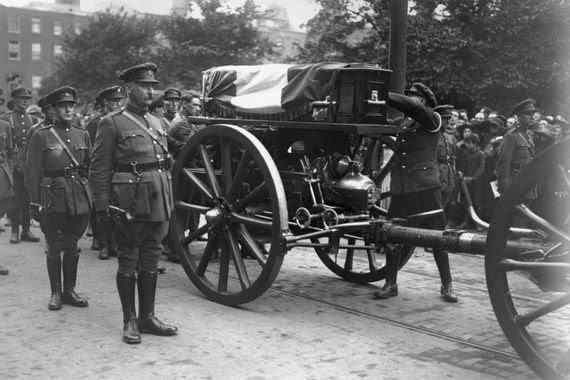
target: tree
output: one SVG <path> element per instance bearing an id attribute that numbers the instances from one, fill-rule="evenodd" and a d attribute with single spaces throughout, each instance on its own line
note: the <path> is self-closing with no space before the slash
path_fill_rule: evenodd
<path id="1" fill-rule="evenodd" d="M 92 20 L 79 35 L 70 30 L 65 32 L 62 40 L 63 56 L 57 61 L 55 72 L 43 83 L 43 88 L 51 89 L 63 85 L 70 85 L 76 88 L 84 102 L 90 102 L 102 88 L 116 84 L 118 72 L 126 67 L 155 59 L 153 48 L 156 44 L 156 30 L 158 21 L 152 17 L 133 14 L 129 15 L 122 8 L 117 11 L 108 10 L 107 12 L 95 14 Z"/>
<path id="2" fill-rule="evenodd" d="M 221 0 L 197 0 L 190 3 L 190 8 L 200 10 L 189 17 L 175 17 L 162 20 L 161 27 L 163 37 L 166 42 L 159 50 L 159 54 L 162 58 L 168 80 L 172 83 L 176 83 L 181 87 L 200 87 L 202 71 L 219 65 L 256 64 L 271 50 L 271 45 L 267 40 L 262 39 L 255 25 L 255 21 L 259 14 L 253 2 L 249 0 L 241 7 L 234 9 L 225 6 Z"/>
<path id="3" fill-rule="evenodd" d="M 234 10 L 225 6 L 221 0 L 198 0 L 190 3 L 197 14 L 187 18 L 178 16 L 155 16 L 139 14 L 129 14 L 123 9 L 109 9 L 104 12 L 95 14 L 92 20 L 79 35 L 69 30 L 64 35 L 62 43 L 64 55 L 56 62 L 56 70 L 43 84 L 44 88 L 51 89 L 64 85 L 70 85 L 78 89 L 82 102 L 87 103 L 91 102 L 99 91 L 105 87 L 116 84 L 118 73 L 124 68 L 150 60 L 158 65 L 159 71 L 160 88 L 175 86 L 182 88 L 200 88 L 202 71 L 214 66 L 233 64 L 256 64 L 272 46 L 261 38 L 255 26 L 255 18 L 259 15 L 255 6 L 251 0 L 241 7 Z"/>
<path id="4" fill-rule="evenodd" d="M 413 2 L 408 19 L 407 76 L 408 82 L 421 81 L 431 85 L 441 102 L 473 110 L 482 105 L 493 107 L 504 113 L 508 113 L 512 105 L 527 97 L 534 97 L 547 112 L 568 112 L 570 108 L 570 36 L 567 25 L 570 25 L 570 3 L 557 0 L 524 0 L 515 2 L 506 0 L 424 0 Z M 351 2 L 342 0 L 319 0 L 323 8 L 317 16 L 308 22 L 308 39 L 300 57 L 306 61 L 329 60 L 332 51 L 335 60 L 386 63 L 389 26 L 388 1 L 363 0 L 358 10 L 350 9 Z"/>

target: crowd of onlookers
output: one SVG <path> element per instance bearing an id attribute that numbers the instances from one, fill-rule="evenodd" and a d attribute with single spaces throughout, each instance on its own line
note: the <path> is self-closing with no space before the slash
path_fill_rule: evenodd
<path id="1" fill-rule="evenodd" d="M 482 230 L 481 226 L 475 225 L 466 212 L 467 202 L 465 195 L 461 191 L 461 181 L 465 181 L 474 208 L 477 214 L 482 220 L 489 222 L 497 200 L 500 195 L 497 191 L 497 163 L 504 136 L 507 132 L 515 130 L 520 126 L 516 115 L 508 117 L 499 114 L 488 107 L 484 107 L 471 118 L 465 110 L 452 108 L 448 120 L 444 120 L 442 132 L 452 135 L 455 146 L 451 154 L 451 164 L 455 165 L 456 173 L 462 173 L 458 176 L 457 191 L 447 206 L 448 228 L 462 228 Z M 532 114 L 529 132 L 536 155 L 552 144 L 563 139 L 570 134 L 569 124 L 563 115 L 548 115 L 536 110 Z"/>

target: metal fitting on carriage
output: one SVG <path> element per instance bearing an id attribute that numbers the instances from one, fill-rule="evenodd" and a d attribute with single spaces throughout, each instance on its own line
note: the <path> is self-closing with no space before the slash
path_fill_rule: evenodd
<path id="1" fill-rule="evenodd" d="M 315 219 L 316 220 L 318 219 L 322 216 L 319 214 L 310 214 L 309 210 L 305 207 L 301 207 L 296 210 L 295 215 L 293 219 L 294 219 L 298 227 L 305 229 L 309 227 Z"/>

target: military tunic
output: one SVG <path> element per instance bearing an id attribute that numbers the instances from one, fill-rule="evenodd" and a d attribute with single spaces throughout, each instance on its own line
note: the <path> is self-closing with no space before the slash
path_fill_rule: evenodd
<path id="1" fill-rule="evenodd" d="M 12 169 L 10 163 L 10 156 L 12 143 L 11 134 L 11 129 L 10 124 L 0 119 L 0 216 L 8 211 L 10 206 L 10 199 L 13 195 L 13 190 Z"/>
<path id="2" fill-rule="evenodd" d="M 90 180 L 94 195 L 94 203 L 97 211 L 104 211 L 111 205 L 117 206 L 132 215 L 134 219 L 130 222 L 119 223 L 117 236 L 119 269 L 119 273 L 132 274 L 137 271 L 155 272 L 162 249 L 162 240 L 168 231 L 169 220 L 173 207 L 173 201 L 167 136 L 163 129 L 164 120 L 153 114 L 127 103 L 125 108 L 114 111 L 106 115 L 99 124 L 93 151 L 93 159 L 90 171 Z"/>
<path id="3" fill-rule="evenodd" d="M 86 230 L 92 197 L 87 178 L 91 146 L 88 134 L 85 130 L 73 125 L 64 125 L 57 121 L 53 124 L 41 127 L 31 136 L 25 166 L 25 180 L 26 188 L 32 203 L 40 204 L 45 210 L 45 219 L 40 223 L 48 244 L 52 243 L 61 242 L 64 250 L 75 251 L 78 240 Z M 56 132 L 73 155 L 80 166 L 76 166 L 73 161 L 55 136 L 52 131 Z M 49 255 L 58 255 L 60 250 L 50 250 Z"/>
<path id="4" fill-rule="evenodd" d="M 442 133 L 437 145 L 436 155 L 438 164 L 441 187 L 442 192 L 447 193 L 452 193 L 457 189 L 456 182 L 456 161 L 457 157 L 456 152 L 456 146 L 457 142 L 454 135 L 445 132 Z"/>
<path id="5" fill-rule="evenodd" d="M 498 159 L 496 169 L 498 184 L 498 189 L 499 193 L 503 193 L 512 181 L 533 158 L 535 148 L 531 131 L 523 131 L 519 129 L 515 129 L 506 133 L 499 148 Z M 536 198 L 536 191 L 534 190 L 526 196 L 529 198 Z"/>

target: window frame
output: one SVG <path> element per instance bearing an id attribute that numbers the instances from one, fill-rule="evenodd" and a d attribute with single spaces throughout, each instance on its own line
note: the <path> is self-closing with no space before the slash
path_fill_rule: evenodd
<path id="1" fill-rule="evenodd" d="M 9 40 L 8 47 L 8 59 L 11 61 L 21 61 L 21 46 L 20 41 L 16 40 Z M 12 53 L 17 53 L 17 57 L 12 57 Z M 13 46 L 17 47 L 17 52 L 11 48 L 15 47 Z"/>
<path id="2" fill-rule="evenodd" d="M 8 33 L 17 33 L 17 34 L 21 33 L 21 22 L 20 15 L 16 14 L 10 14 L 8 17 Z M 13 21 L 16 21 L 15 29 L 14 27 L 13 29 L 14 25 Z"/>
<path id="3" fill-rule="evenodd" d="M 41 43 L 35 42 L 31 44 L 31 60 L 34 61 L 41 61 L 42 55 L 42 48 Z M 39 48 L 37 52 L 33 49 L 36 47 L 38 47 Z"/>
<path id="4" fill-rule="evenodd" d="M 32 18 L 31 21 L 31 33 L 34 34 L 41 34 L 41 19 L 39 18 Z M 37 26 L 37 31 L 33 29 Z"/>

